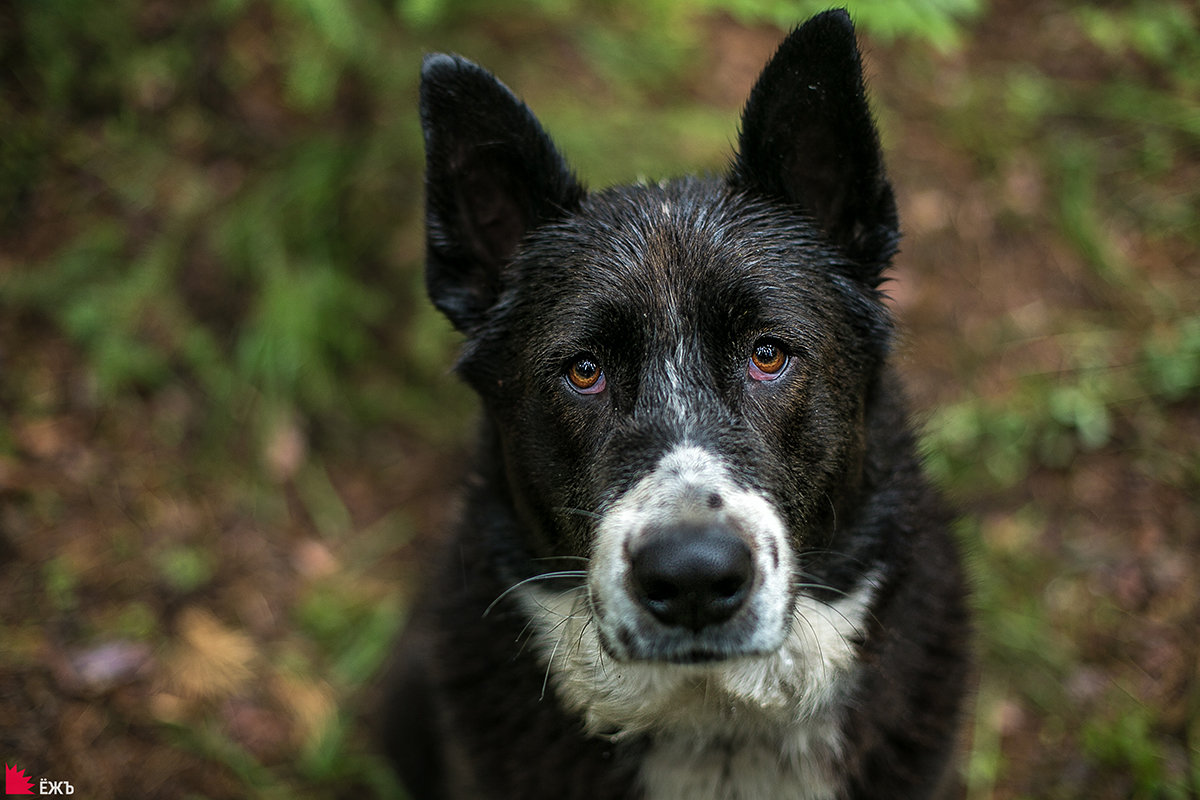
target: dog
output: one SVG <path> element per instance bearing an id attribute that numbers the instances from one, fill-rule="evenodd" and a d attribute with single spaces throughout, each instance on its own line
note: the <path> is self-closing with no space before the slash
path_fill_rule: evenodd
<path id="1" fill-rule="evenodd" d="M 474 798 L 643 798 L 647 800 L 945 798 L 958 790 L 954 763 L 971 661 L 966 585 L 947 510 L 925 476 L 889 352 L 895 335 L 881 286 L 899 240 L 897 210 L 865 92 L 853 25 L 844 10 L 815 16 L 786 37 L 750 92 L 728 174 L 585 191 L 528 107 L 486 70 L 460 57 L 434 53 L 423 64 L 419 107 L 426 145 L 427 287 L 432 301 L 465 337 L 457 371 L 482 399 L 483 418 L 459 522 L 412 613 L 383 708 L 385 748 L 415 800 Z"/>

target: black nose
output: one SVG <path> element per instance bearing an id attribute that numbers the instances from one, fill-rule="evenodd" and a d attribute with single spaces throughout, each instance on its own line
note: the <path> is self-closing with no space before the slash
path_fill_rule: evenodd
<path id="1" fill-rule="evenodd" d="M 631 570 L 632 587 L 639 602 L 664 624 L 683 627 L 696 631 L 728 620 L 745 604 L 753 579 L 753 563 L 749 548 L 734 532 L 723 526 L 680 524 L 654 531 L 632 557 Z"/>

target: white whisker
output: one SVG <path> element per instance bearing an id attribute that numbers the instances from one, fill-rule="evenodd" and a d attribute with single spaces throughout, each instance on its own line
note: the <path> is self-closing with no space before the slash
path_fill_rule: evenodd
<path id="1" fill-rule="evenodd" d="M 569 578 L 578 579 L 586 579 L 587 575 L 586 571 L 578 570 L 566 570 L 535 575 L 520 581 L 502 592 L 483 612 L 483 616 L 487 616 L 497 604 L 514 591 L 528 584 L 538 581 Z"/>

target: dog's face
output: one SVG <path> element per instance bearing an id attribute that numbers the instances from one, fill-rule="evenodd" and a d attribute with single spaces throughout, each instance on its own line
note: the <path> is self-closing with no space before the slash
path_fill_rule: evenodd
<path id="1" fill-rule="evenodd" d="M 854 544 L 839 540 L 865 478 L 864 410 L 887 349 L 889 320 L 875 289 L 896 242 L 896 213 L 863 94 L 858 57 L 848 19 L 835 13 L 817 18 L 789 36 L 760 78 L 744 111 L 738 157 L 728 178 L 678 180 L 588 194 L 579 186 L 530 112 L 490 75 L 464 60 L 438 55 L 426 61 L 421 103 L 428 148 L 429 289 L 435 302 L 468 337 L 459 371 L 483 398 L 528 559 L 513 583 L 569 568 L 572 585 L 522 583 L 524 603 L 536 622 L 560 692 L 598 727 L 645 728 L 635 717 L 663 714 L 699 669 L 722 676 L 726 695 L 759 705 L 832 688 L 796 688 L 795 666 L 841 670 L 847 661 L 872 588 L 863 564 L 852 567 Z M 597 676 L 604 660 L 625 665 L 619 682 Z"/>
<path id="2" fill-rule="evenodd" d="M 586 199 L 574 213 L 533 233 L 510 267 L 511 282 L 472 342 L 461 370 L 484 397 L 503 445 L 510 485 L 541 556 L 588 557 L 589 608 L 607 653 L 622 659 L 700 661 L 773 651 L 786 635 L 802 551 L 826 548 L 843 500 L 854 495 L 862 464 L 861 422 L 865 380 L 875 358 L 857 328 L 878 323 L 879 308 L 847 275 L 828 268 L 839 257 L 801 223 L 718 182 L 687 181 L 605 193 Z"/>

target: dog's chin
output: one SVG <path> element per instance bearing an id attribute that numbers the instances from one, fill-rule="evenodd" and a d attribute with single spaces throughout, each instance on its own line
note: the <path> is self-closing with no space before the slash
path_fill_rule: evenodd
<path id="1" fill-rule="evenodd" d="M 823 713 L 841 696 L 845 677 L 853 670 L 875 583 L 866 580 L 857 590 L 828 604 L 801 594 L 782 606 L 760 598 L 731 621 L 697 630 L 665 625 L 637 611 L 622 616 L 612 613 L 613 602 L 599 603 L 595 594 L 585 597 L 575 590 L 557 594 L 537 585 L 522 586 L 515 594 L 528 618 L 533 648 L 543 662 L 548 687 L 552 685 L 565 709 L 580 714 L 589 733 L 618 737 L 654 731 L 724 731 L 728 715 L 735 712 L 742 721 L 768 718 L 780 724 Z"/>
<path id="2" fill-rule="evenodd" d="M 705 647 L 697 647 L 692 649 L 678 650 L 674 649 L 633 655 L 625 660 L 632 662 L 655 663 L 683 665 L 709 665 L 735 659 L 770 655 L 773 651 L 760 649 L 717 650 Z"/>
<path id="3" fill-rule="evenodd" d="M 633 632 L 621 628 L 614 634 L 609 634 L 601 624 L 599 640 L 606 655 L 614 661 L 622 663 L 648 663 L 690 665 L 708 665 L 733 660 L 769 656 L 777 652 L 785 639 L 786 631 L 781 631 L 774 635 L 769 635 L 760 630 L 750 631 L 742 630 L 726 632 L 714 631 L 691 632 L 672 629 Z"/>

